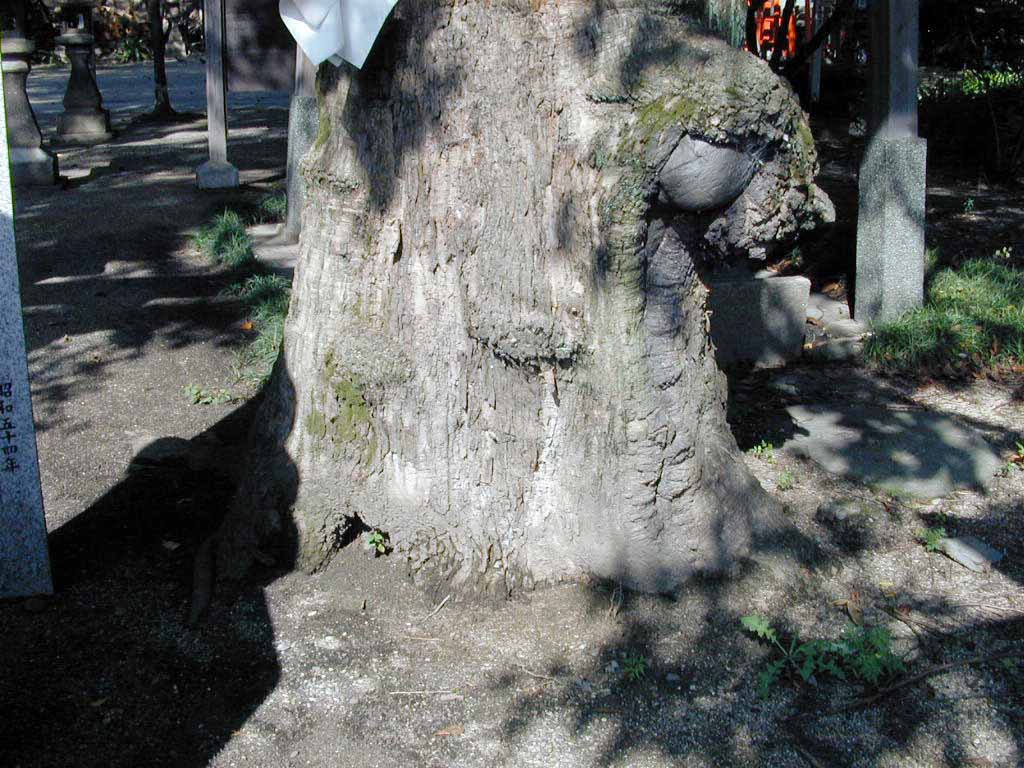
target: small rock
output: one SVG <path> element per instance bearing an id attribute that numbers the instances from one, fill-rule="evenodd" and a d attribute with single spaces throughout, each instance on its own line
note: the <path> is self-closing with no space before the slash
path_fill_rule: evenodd
<path id="1" fill-rule="evenodd" d="M 859 517 L 867 517 L 884 512 L 884 507 L 875 503 L 859 499 L 848 498 L 828 501 L 821 504 L 814 515 L 818 521 L 823 523 L 840 522 Z"/>
<path id="2" fill-rule="evenodd" d="M 835 339 L 853 339 L 860 338 L 869 333 L 869 329 L 867 325 L 856 320 L 852 319 L 840 319 L 829 323 L 825 326 L 825 330 L 828 335 Z"/>
<path id="3" fill-rule="evenodd" d="M 667 682 L 672 683 L 677 683 L 681 681 L 681 676 L 675 673 L 668 673 L 665 678 Z"/>
<path id="4" fill-rule="evenodd" d="M 813 361 L 822 362 L 840 362 L 859 359 L 862 355 L 864 346 L 863 341 L 858 338 L 834 338 L 822 343 L 813 343 L 808 347 L 804 347 L 804 356 Z"/>
<path id="5" fill-rule="evenodd" d="M 995 549 L 973 536 L 965 536 L 953 538 L 944 538 L 939 540 L 936 547 L 954 561 L 975 572 L 988 572 L 992 564 L 998 562 L 1004 557 L 1004 553 Z"/>
<path id="6" fill-rule="evenodd" d="M 773 390 L 781 394 L 792 397 L 797 397 L 801 393 L 795 381 L 792 377 L 784 376 L 778 376 L 769 381 L 768 386 Z"/>
<path id="7" fill-rule="evenodd" d="M 605 666 L 605 671 L 613 674 L 619 672 L 619 665 L 617 661 L 613 660 Z"/>
<path id="8" fill-rule="evenodd" d="M 314 645 L 322 650 L 333 651 L 339 650 L 342 646 L 342 642 L 331 634 L 315 641 Z"/>

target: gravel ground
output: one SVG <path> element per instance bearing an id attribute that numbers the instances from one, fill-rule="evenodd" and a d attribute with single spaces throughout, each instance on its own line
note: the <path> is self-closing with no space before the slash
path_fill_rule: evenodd
<path id="1" fill-rule="evenodd" d="M 624 594 L 605 584 L 565 584 L 491 604 L 414 588 L 396 558 L 378 557 L 355 541 L 318 574 L 283 573 L 269 565 L 252 583 L 219 594 L 199 626 L 188 623 L 194 556 L 228 504 L 254 402 L 195 407 L 184 395 L 185 386 L 234 390 L 230 360 L 245 338 L 236 312 L 215 297 L 232 278 L 205 265 L 188 242 L 190 231 L 226 205 L 247 205 L 278 177 L 284 156 L 284 112 L 245 110 L 234 113 L 232 152 L 248 185 L 230 194 L 200 194 L 191 183 L 191 169 L 203 159 L 203 124 L 128 125 L 114 143 L 61 157 L 77 177 L 64 188 L 19 193 L 17 222 L 31 369 L 57 593 L 52 599 L 0 603 L 0 765 L 11 766 L 739 766 L 1016 766 L 1024 762 L 1024 660 L 989 657 L 1024 652 L 1023 470 L 995 478 L 988 494 L 961 490 L 935 503 L 895 499 L 830 475 L 782 450 L 746 461 L 786 508 L 784 519 L 761 521 L 755 558 L 727 580 L 694 583 L 672 598 Z M 915 384 L 878 378 L 853 367 L 797 367 L 782 374 L 734 376 L 731 400 L 734 428 L 742 448 L 785 437 L 784 407 L 794 403 L 863 396 L 898 407 L 929 407 L 954 415 L 983 431 L 1008 457 L 1024 423 L 1020 381 Z M 868 625 L 889 627 L 911 677 L 946 663 L 952 666 L 875 698 L 876 689 L 825 677 L 803 685 L 787 678 L 766 698 L 758 697 L 755 680 L 773 651 L 740 629 L 741 615 L 767 615 L 786 638 L 837 639 L 851 629 L 851 602 Z M 951 535 L 972 534 L 1007 552 L 1004 560 L 986 574 L 969 572 L 915 540 L 918 527 L 942 524 Z M 817 519 L 821 503 L 850 498 L 866 503 L 868 512 L 837 523 Z M 161 455 L 134 455 L 145 436 L 165 438 Z M 783 472 L 793 477 L 792 488 L 779 489 Z"/>

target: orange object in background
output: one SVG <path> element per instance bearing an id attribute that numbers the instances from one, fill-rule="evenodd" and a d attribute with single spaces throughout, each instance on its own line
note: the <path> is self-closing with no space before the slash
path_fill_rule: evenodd
<path id="1" fill-rule="evenodd" d="M 756 41 L 758 48 L 757 54 L 764 58 L 769 58 L 774 50 L 784 10 L 784 0 L 748 0 L 748 6 L 759 6 L 755 12 Z M 798 38 L 797 14 L 795 8 L 788 20 L 783 53 L 783 60 L 795 56 L 797 50 Z"/>

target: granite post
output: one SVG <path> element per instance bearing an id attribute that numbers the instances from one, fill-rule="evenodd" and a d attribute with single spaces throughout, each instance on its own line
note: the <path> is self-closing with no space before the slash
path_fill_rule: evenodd
<path id="1" fill-rule="evenodd" d="M 300 165 L 303 158 L 314 145 L 319 128 L 319 106 L 315 91 L 316 69 L 300 47 L 296 46 L 296 68 L 294 89 L 290 100 L 287 158 L 287 210 L 286 219 L 278 236 L 280 240 L 292 243 L 297 242 L 301 229 L 301 216 L 304 200 L 304 183 Z"/>
<path id="2" fill-rule="evenodd" d="M 4 89 L 0 87 L 0 599 L 52 593 L 52 587 L 30 391 L 29 387 L 13 222 L 13 204 L 9 163 L 11 154 L 7 139 L 7 124 L 4 106 Z M 6 71 L 0 77 L 6 81 Z"/>
<path id="3" fill-rule="evenodd" d="M 51 185 L 56 183 L 58 176 L 57 158 L 42 148 L 42 137 L 26 91 L 26 83 L 30 68 L 31 55 L 35 48 L 34 43 L 23 36 L 20 29 L 4 32 L 0 45 L 2 55 L 3 95 L 6 105 L 7 140 L 9 144 L 10 173 L 16 185 Z"/>
<path id="4" fill-rule="evenodd" d="M 901 0 L 872 0 L 870 11 L 872 61 L 868 124 L 870 138 L 860 168 L 855 305 L 855 318 L 866 323 L 888 322 L 923 303 L 925 242 L 926 142 L 917 136 L 918 37 L 918 3 Z"/>
<path id="5" fill-rule="evenodd" d="M 204 0 L 204 23 L 206 54 L 206 84 L 209 160 L 196 169 L 197 184 L 200 189 L 230 188 L 239 186 L 239 171 L 227 158 L 227 116 L 226 93 L 223 47 L 225 26 L 223 0 Z"/>
<path id="6" fill-rule="evenodd" d="M 65 144 L 87 145 L 100 143 L 110 140 L 114 135 L 111 129 L 109 113 L 102 105 L 102 99 L 91 64 L 94 36 L 84 31 L 72 30 L 56 38 L 57 43 L 64 45 L 71 63 L 71 72 L 63 103 L 65 108 L 57 123 L 57 140 Z"/>

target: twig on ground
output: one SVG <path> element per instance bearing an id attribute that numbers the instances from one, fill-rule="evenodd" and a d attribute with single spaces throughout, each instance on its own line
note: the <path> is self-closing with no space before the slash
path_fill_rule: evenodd
<path id="1" fill-rule="evenodd" d="M 521 664 L 516 664 L 515 666 L 530 676 L 538 679 L 549 680 L 553 680 L 556 678 L 553 677 L 534 672 L 529 669 Z"/>
<path id="2" fill-rule="evenodd" d="M 448 595 L 427 615 L 416 623 L 422 623 L 428 620 L 438 613 L 447 603 L 450 599 L 452 595 Z"/>
<path id="3" fill-rule="evenodd" d="M 417 641 L 426 641 L 439 642 L 441 638 L 427 637 L 422 637 L 407 635 L 406 638 L 410 640 Z"/>
<path id="4" fill-rule="evenodd" d="M 807 718 L 816 718 L 838 714 L 867 707 L 900 690 L 937 674 L 943 673 L 957 667 L 990 662 L 1008 658 L 1024 658 L 1024 651 L 1014 651 L 988 655 L 981 655 L 939 665 L 930 668 L 911 676 L 880 690 L 873 695 L 832 707 L 824 710 L 797 714 L 786 719 L 793 720 Z"/>
<path id="5" fill-rule="evenodd" d="M 454 694 L 455 690 L 402 690 L 398 691 L 389 691 L 387 695 L 435 695 Z"/>

